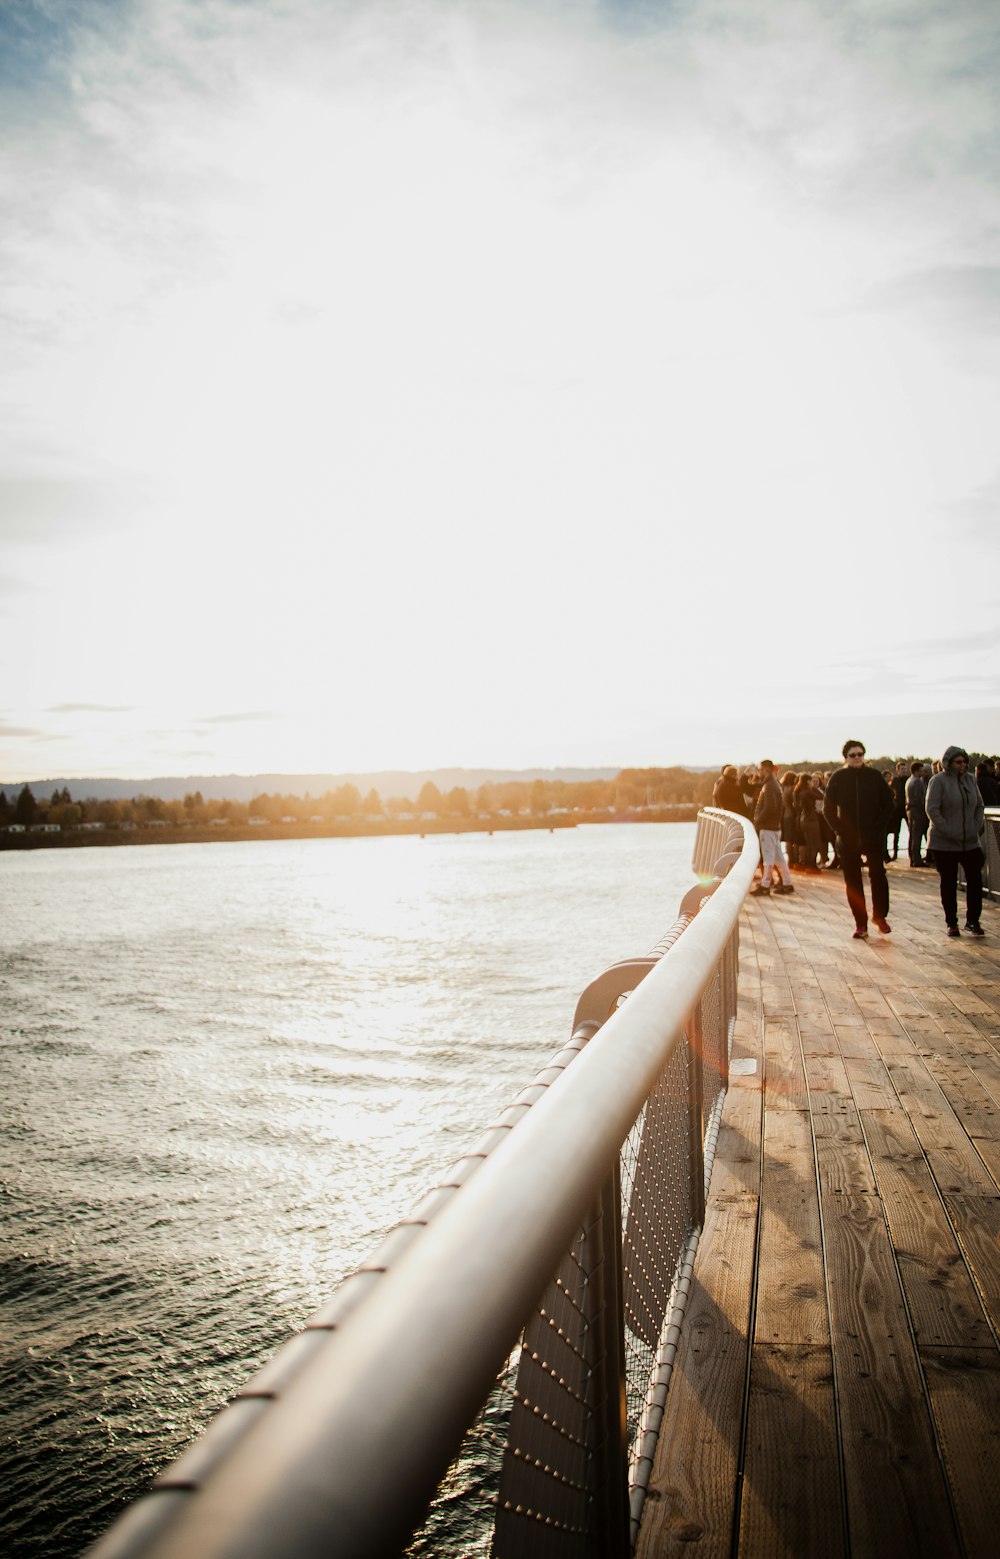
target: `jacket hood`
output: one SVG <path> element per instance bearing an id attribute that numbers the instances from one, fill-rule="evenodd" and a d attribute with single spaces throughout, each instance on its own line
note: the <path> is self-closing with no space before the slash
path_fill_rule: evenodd
<path id="1" fill-rule="evenodd" d="M 946 748 L 942 757 L 942 769 L 948 771 L 951 761 L 956 757 L 964 757 L 968 760 L 968 754 L 965 749 L 954 745 Z"/>

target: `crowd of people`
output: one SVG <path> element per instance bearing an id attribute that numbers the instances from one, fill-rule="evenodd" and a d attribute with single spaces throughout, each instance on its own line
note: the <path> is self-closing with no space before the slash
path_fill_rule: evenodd
<path id="1" fill-rule="evenodd" d="M 898 859 L 902 826 L 906 822 L 909 867 L 916 869 L 937 868 L 947 935 L 960 937 L 957 902 L 959 868 L 964 871 L 966 887 L 966 931 L 981 937 L 984 808 L 1000 806 L 1000 757 L 982 757 L 971 774 L 969 755 L 962 747 L 948 746 L 939 762 L 899 759 L 893 768 L 881 771 L 866 764 L 864 743 L 852 739 L 843 745 L 844 766 L 833 771 L 785 772 L 779 776 L 770 758 L 741 772 L 733 765 L 724 766 L 714 787 L 713 804 L 753 820 L 761 846 L 761 879 L 751 893 L 757 896 L 794 893 L 793 873 L 817 875 L 824 870 L 842 870 L 857 939 L 867 939 L 869 919 L 862 869 L 867 866 L 871 899 L 871 919 L 882 934 L 890 934 L 887 863 Z"/>

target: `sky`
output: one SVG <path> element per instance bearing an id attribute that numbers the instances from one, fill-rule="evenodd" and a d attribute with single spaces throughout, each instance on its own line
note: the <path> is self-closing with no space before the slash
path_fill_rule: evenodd
<path id="1" fill-rule="evenodd" d="M 833 754 L 848 736 L 876 751 L 1000 750 L 1000 8 L 986 0 L 190 0 L 0 0 L 0 781 L 49 776 L 696 763 Z"/>

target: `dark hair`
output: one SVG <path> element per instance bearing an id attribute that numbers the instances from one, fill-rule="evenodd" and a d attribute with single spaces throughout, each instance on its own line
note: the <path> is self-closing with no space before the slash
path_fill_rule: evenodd
<path id="1" fill-rule="evenodd" d="M 863 756 L 866 751 L 864 743 L 859 740 L 851 739 L 844 743 L 842 749 L 842 756 L 846 759 L 849 749 L 860 746 Z"/>
<path id="2" fill-rule="evenodd" d="M 770 767 L 773 771 L 774 765 L 772 760 L 768 758 L 760 760 L 759 768 L 763 768 L 765 766 Z"/>
<path id="3" fill-rule="evenodd" d="M 912 775 L 923 769 L 924 765 L 923 761 L 913 761 L 910 765 L 910 771 Z"/>

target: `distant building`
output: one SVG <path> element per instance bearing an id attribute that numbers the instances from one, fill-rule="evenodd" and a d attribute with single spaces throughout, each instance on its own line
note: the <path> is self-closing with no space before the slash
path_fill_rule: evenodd
<path id="1" fill-rule="evenodd" d="M 248 820 L 249 826 L 259 827 L 268 826 L 269 819 L 257 816 L 251 816 Z"/>
<path id="2" fill-rule="evenodd" d="M 102 821 L 91 821 L 89 822 L 83 822 L 76 826 L 82 831 L 103 831 L 107 825 Z"/>

